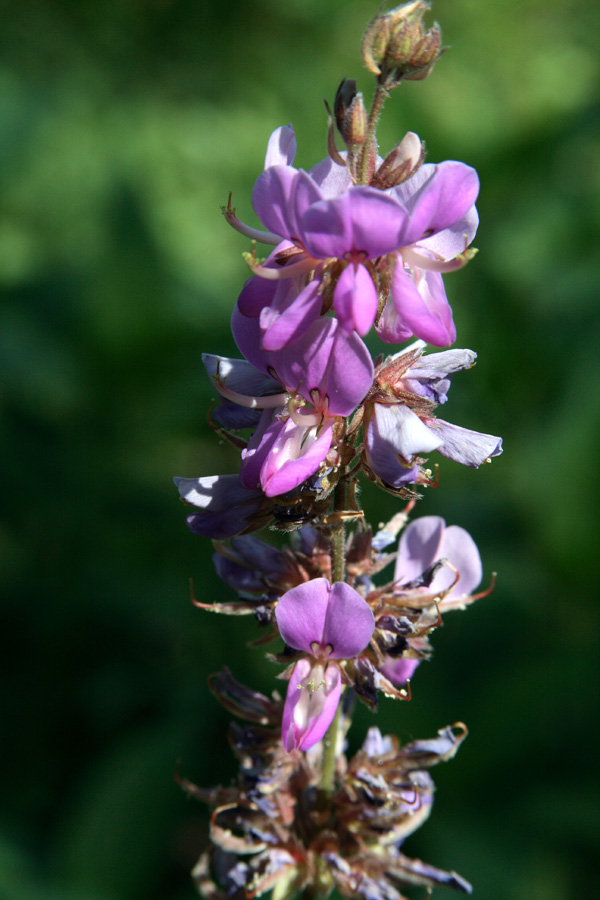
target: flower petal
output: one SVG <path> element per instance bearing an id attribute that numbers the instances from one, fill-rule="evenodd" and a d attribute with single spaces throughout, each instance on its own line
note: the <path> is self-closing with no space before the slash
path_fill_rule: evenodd
<path id="1" fill-rule="evenodd" d="M 405 684 L 407 680 L 411 679 L 420 663 L 420 659 L 406 658 L 393 659 L 388 657 L 380 670 L 383 675 L 396 686 L 400 687 Z"/>
<path id="2" fill-rule="evenodd" d="M 406 246 L 422 239 L 428 233 L 436 233 L 453 226 L 467 214 L 475 202 L 479 189 L 479 179 L 474 169 L 462 163 L 454 161 L 446 161 L 436 165 L 426 164 L 420 167 L 414 175 L 391 192 L 399 201 L 403 203 L 410 214 L 410 231 L 405 232 L 401 246 Z"/>
<path id="3" fill-rule="evenodd" d="M 261 491 L 247 490 L 241 484 L 237 475 L 223 475 L 198 478 L 173 478 L 183 500 L 191 505 L 198 507 L 200 511 L 187 517 L 186 521 L 191 531 L 201 536 L 220 540 L 239 534 L 248 528 L 248 518 L 259 511 L 264 502 L 264 496 Z"/>
<path id="4" fill-rule="evenodd" d="M 321 685 L 313 684 L 312 690 L 302 685 L 313 676 L 314 682 L 318 680 L 309 661 L 304 658 L 296 664 L 289 682 L 282 720 L 282 742 L 288 752 L 294 749 L 305 751 L 322 739 L 333 719 L 339 703 L 341 692 L 341 676 L 336 663 L 329 664 L 325 670 Z"/>
<path id="5" fill-rule="evenodd" d="M 441 455 L 467 466 L 477 468 L 488 459 L 500 455 L 502 451 L 502 439 L 496 436 L 478 432 L 457 426 L 440 419 L 428 421 L 429 427 L 433 429 L 443 441 L 443 445 L 437 448 Z"/>
<path id="6" fill-rule="evenodd" d="M 335 582 L 331 587 L 322 637 L 322 645 L 332 647 L 328 658 L 337 659 L 351 659 L 363 651 L 369 643 L 375 627 L 374 617 L 370 607 L 357 591 L 344 582 Z"/>
<path id="7" fill-rule="evenodd" d="M 317 319 L 299 340 L 273 356 L 276 373 L 289 392 L 297 391 L 318 409 L 332 416 L 347 416 L 352 414 L 372 385 L 373 365 L 370 353 L 358 335 L 354 333 L 346 338 L 337 320 L 328 317 Z"/>
<path id="8" fill-rule="evenodd" d="M 300 339 L 321 312 L 322 299 L 319 292 L 320 282 L 314 279 L 298 293 L 296 285 L 291 280 L 279 282 L 279 288 L 272 304 L 261 311 L 260 322 L 263 335 L 262 344 L 265 350 L 276 351 Z"/>
<path id="9" fill-rule="evenodd" d="M 445 529 L 440 548 L 440 556 L 446 558 L 458 572 L 459 580 L 449 596 L 455 599 L 459 596 L 467 596 L 474 592 L 481 582 L 483 573 L 481 559 L 478 548 L 470 534 L 464 529 L 455 525 Z M 434 577 L 431 587 L 433 591 L 443 590 L 453 583 L 456 576 L 455 572 L 447 567 L 443 567 Z"/>
<path id="10" fill-rule="evenodd" d="M 344 334 L 349 335 L 355 330 L 361 335 L 367 334 L 373 324 L 377 310 L 378 302 L 378 294 L 369 272 L 363 265 L 350 263 L 343 271 L 338 280 L 334 292 L 334 308 Z"/>
<path id="11" fill-rule="evenodd" d="M 427 426 L 412 409 L 402 404 L 395 404 L 390 406 L 374 404 L 374 416 L 377 440 L 385 443 L 398 455 L 409 460 L 416 455 L 430 452 L 441 447 L 444 441 Z M 373 422 L 373 418 L 369 424 L 369 430 Z"/>
<path id="12" fill-rule="evenodd" d="M 264 461 L 260 473 L 260 483 L 267 497 L 273 497 L 288 493 L 296 488 L 317 472 L 324 461 L 331 446 L 333 425 L 332 421 L 317 432 L 314 427 L 309 428 L 297 425 L 290 419 L 284 424 L 275 421 L 269 430 L 278 433 L 275 441 L 270 445 L 267 457 Z"/>
<path id="13" fill-rule="evenodd" d="M 343 258 L 348 254 L 363 254 L 368 258 L 373 258 L 396 250 L 399 246 L 397 237 L 407 218 L 407 213 L 393 198 L 376 189 L 367 187 L 354 187 L 339 197 L 314 203 L 308 208 L 301 221 L 302 239 L 305 249 L 316 258 Z"/>
<path id="14" fill-rule="evenodd" d="M 279 599 L 275 611 L 275 616 L 281 636 L 288 646 L 312 654 L 312 645 L 316 642 L 321 643 L 327 615 L 330 591 L 330 585 L 326 578 L 315 578 L 288 591 Z"/>
<path id="15" fill-rule="evenodd" d="M 415 580 L 443 555 L 441 551 L 442 541 L 446 525 L 443 518 L 435 516 L 424 516 L 412 521 L 401 534 L 396 562 L 394 579 L 399 586 Z"/>
<path id="16" fill-rule="evenodd" d="M 273 131 L 269 139 L 267 149 L 264 168 L 276 165 L 292 165 L 296 154 L 297 144 L 293 128 L 291 124 L 288 126 L 281 126 Z"/>
<path id="17" fill-rule="evenodd" d="M 402 322 L 407 325 L 415 336 L 435 346 L 443 347 L 452 344 L 456 338 L 456 330 L 453 322 L 452 311 L 447 299 L 441 274 L 434 272 L 418 270 L 413 274 L 406 270 L 400 256 L 394 270 L 392 285 L 392 297 L 395 308 Z"/>
<path id="18" fill-rule="evenodd" d="M 296 194 L 300 186 L 302 190 L 302 209 L 307 207 L 309 195 L 315 203 L 321 196 L 316 184 L 312 183 L 312 190 L 308 187 L 307 178 L 310 182 L 310 176 L 288 165 L 276 165 L 265 169 L 255 183 L 252 195 L 252 203 L 257 215 L 265 227 L 276 234 L 293 241 L 297 240 L 299 236 L 296 202 Z"/>

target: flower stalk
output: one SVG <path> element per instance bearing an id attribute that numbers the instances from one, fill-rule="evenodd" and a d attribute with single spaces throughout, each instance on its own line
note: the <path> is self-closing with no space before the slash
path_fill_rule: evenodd
<path id="1" fill-rule="evenodd" d="M 253 188 L 252 204 L 264 230 L 244 225 L 229 202 L 223 210 L 227 223 L 244 236 L 273 246 L 265 260 L 245 254 L 251 273 L 235 304 L 231 321 L 239 359 L 204 354 L 203 362 L 217 394 L 210 425 L 241 452 L 237 473 L 175 479 L 192 533 L 213 539 L 216 571 L 233 596 L 194 605 L 217 614 L 253 616 L 262 631 L 253 646 L 278 645 L 268 656 L 288 688 L 269 697 L 239 683 L 226 666 L 208 682 L 218 701 L 243 723 L 232 722 L 229 739 L 240 766 L 235 785 L 204 790 L 182 780 L 184 789 L 211 806 L 211 842 L 192 874 L 206 900 L 244 900 L 272 891 L 274 900 L 326 898 L 335 889 L 348 900 L 404 900 L 404 886 L 421 886 L 428 892 L 441 883 L 468 894 L 472 887 L 460 876 L 404 855 L 404 841 L 431 814 L 434 787 L 429 768 L 455 755 L 467 732 L 461 722 L 441 729 L 436 737 L 403 744 L 371 727 L 354 757 L 346 756 L 345 740 L 355 699 L 376 713 L 379 695 L 409 702 L 418 668 L 432 657 L 431 637 L 449 612 L 464 610 L 491 590 L 478 590 L 484 573 L 475 541 L 464 529 L 431 514 L 413 518 L 422 489 L 436 487 L 429 461 L 432 452 L 474 469 L 502 453 L 502 439 L 439 418 L 454 375 L 473 368 L 475 352 L 452 348 L 457 333 L 442 277 L 463 267 L 474 256 L 479 180 L 473 168 L 460 162 L 425 163 L 422 139 L 409 131 L 382 160 L 377 154 L 376 130 L 387 96 L 404 80 L 420 80 L 429 75 L 442 52 L 439 26 L 423 29 L 424 0 L 414 0 L 374 18 L 363 37 L 363 60 L 376 79 L 369 116 L 353 79 L 345 79 L 338 88 L 327 134 L 328 156 L 307 171 L 295 168 L 296 138 L 292 126 L 278 127 L 269 138 L 263 169 Z M 373 530 L 357 500 L 359 479 L 368 478 L 401 504 L 389 522 Z M 373 358 L 363 339 L 371 330 L 393 352 Z M 334 126 L 345 142 L 345 154 L 336 150 Z M 269 542 L 255 533 L 270 528 Z"/>

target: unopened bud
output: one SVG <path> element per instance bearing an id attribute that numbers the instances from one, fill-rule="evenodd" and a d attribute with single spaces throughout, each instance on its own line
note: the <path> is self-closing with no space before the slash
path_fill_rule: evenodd
<path id="1" fill-rule="evenodd" d="M 383 61 L 385 57 L 390 35 L 389 24 L 387 16 L 376 16 L 368 26 L 362 40 L 362 52 L 363 60 L 367 68 L 375 75 L 381 75 L 380 65 Z"/>
<path id="2" fill-rule="evenodd" d="M 362 94 L 356 92 L 356 81 L 352 79 L 345 79 L 339 86 L 334 103 L 334 111 L 337 127 L 348 149 L 355 149 L 363 145 L 366 136 L 367 122 L 367 115 L 363 100 Z"/>
<path id="3" fill-rule="evenodd" d="M 425 150 L 424 145 L 417 134 L 413 132 L 407 132 L 403 139 L 388 155 L 376 171 L 371 181 L 371 186 L 384 190 L 398 185 L 407 180 L 419 167 L 423 162 Z"/>
<path id="4" fill-rule="evenodd" d="M 425 0 L 413 0 L 385 14 L 377 16 L 369 25 L 363 38 L 362 51 L 363 59 L 368 69 L 386 82 L 386 87 L 392 87 L 402 79 L 417 80 L 427 77 L 441 54 L 441 32 L 437 23 L 426 33 L 423 28 L 422 18 L 431 5 Z"/>
<path id="5" fill-rule="evenodd" d="M 429 75 L 440 56 L 446 48 L 441 48 L 441 30 L 439 24 L 435 23 L 430 30 L 425 33 L 415 48 L 411 58 L 411 72 L 405 74 L 405 78 L 409 80 L 421 80 L 425 78 Z"/>

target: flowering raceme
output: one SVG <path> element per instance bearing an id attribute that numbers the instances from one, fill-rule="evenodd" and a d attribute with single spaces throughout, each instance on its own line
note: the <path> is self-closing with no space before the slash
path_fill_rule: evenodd
<path id="1" fill-rule="evenodd" d="M 211 846 L 193 873 L 206 900 L 244 900 L 272 891 L 275 900 L 291 900 L 296 895 L 327 898 L 335 888 L 348 900 L 404 900 L 403 887 L 446 885 L 469 894 L 471 887 L 462 877 L 403 855 L 402 843 L 431 813 L 434 787 L 428 768 L 453 756 L 467 733 L 461 722 L 440 730 L 436 738 L 404 745 L 372 728 L 355 757 L 345 759 L 344 742 L 356 697 L 375 713 L 380 695 L 402 701 L 412 700 L 411 679 L 421 662 L 432 657 L 431 637 L 447 612 L 465 608 L 491 591 L 477 592 L 483 569 L 475 541 L 465 530 L 430 514 L 411 520 L 421 487 L 438 487 L 427 464 L 432 451 L 474 469 L 502 453 L 501 438 L 449 423 L 435 414 L 447 402 L 452 375 L 473 367 L 477 354 L 465 348 L 428 352 L 426 344 L 448 349 L 457 336 L 442 276 L 463 266 L 475 253 L 469 248 L 478 227 L 476 171 L 462 162 L 425 163 L 421 138 L 409 131 L 384 159 L 377 154 L 376 127 L 386 98 L 404 80 L 419 80 L 429 75 L 443 51 L 439 26 L 423 29 L 426 0 L 413 0 L 374 19 L 363 38 L 363 59 L 377 81 L 369 113 L 353 79 L 343 79 L 329 115 L 328 157 L 305 171 L 294 166 L 297 139 L 291 126 L 278 127 L 269 138 L 264 167 L 253 188 L 252 204 L 266 232 L 241 223 L 229 201 L 224 216 L 240 233 L 273 248 L 265 260 L 245 254 L 252 273 L 232 308 L 231 327 L 240 358 L 204 353 L 203 364 L 219 399 L 211 411 L 213 429 L 238 452 L 238 473 L 175 479 L 192 533 L 213 539 L 215 568 L 234 598 L 192 597 L 196 607 L 215 613 L 252 616 L 261 632 L 253 647 L 282 639 L 285 647 L 267 657 L 286 666 L 280 677 L 288 682 L 285 701 L 274 691 L 272 699 L 240 684 L 226 666 L 208 681 L 218 700 L 244 723 L 231 725 L 230 743 L 241 767 L 236 784 L 204 791 L 183 781 L 184 788 L 211 805 Z M 358 488 L 363 476 L 406 503 L 374 534 L 360 505 Z M 392 355 L 373 358 L 363 339 L 371 330 L 387 345 L 418 339 Z M 249 533 L 267 526 L 279 533 L 272 543 Z M 336 128 L 346 150 L 337 150 Z"/>

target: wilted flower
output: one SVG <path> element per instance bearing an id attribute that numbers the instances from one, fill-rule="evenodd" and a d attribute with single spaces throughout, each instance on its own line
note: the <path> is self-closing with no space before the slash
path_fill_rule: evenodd
<path id="1" fill-rule="evenodd" d="M 231 723 L 230 743 L 241 764 L 238 783 L 229 787 L 202 789 L 180 778 L 187 793 L 211 806 L 211 850 L 201 857 L 193 872 L 200 893 L 209 900 L 244 900 L 249 892 L 258 897 L 275 888 L 277 898 L 289 898 L 309 885 L 325 898 L 336 888 L 348 900 L 357 896 L 365 900 L 403 900 L 403 887 L 415 885 L 430 889 L 441 884 L 469 894 L 472 888 L 463 878 L 402 854 L 402 841 L 422 824 L 431 811 L 434 785 L 427 769 L 454 756 L 467 733 L 461 723 L 440 730 L 434 739 L 414 741 L 402 747 L 395 737 L 382 736 L 377 728 L 370 728 L 362 748 L 350 760 L 340 757 L 336 789 L 323 806 L 319 790 L 320 762 L 318 753 L 285 752 L 274 728 L 279 712 L 278 703 L 239 684 L 226 669 L 209 680 L 216 696 L 227 709 L 246 720 L 243 724 Z"/>

